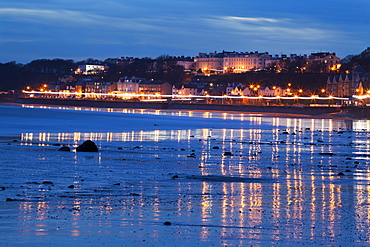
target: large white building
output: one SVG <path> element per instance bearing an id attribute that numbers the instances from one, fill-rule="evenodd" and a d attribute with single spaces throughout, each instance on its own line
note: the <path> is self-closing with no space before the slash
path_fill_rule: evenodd
<path id="1" fill-rule="evenodd" d="M 266 61 L 270 59 L 271 57 L 267 52 L 263 53 L 260 53 L 256 52 L 254 53 L 232 53 L 223 58 L 224 70 L 232 72 L 242 72 L 254 70 L 262 70 L 266 68 Z"/>
<path id="2" fill-rule="evenodd" d="M 98 64 L 85 64 L 83 65 L 79 65 L 76 71 L 74 72 L 77 74 L 91 75 L 96 74 L 104 73 L 109 67 L 104 65 Z"/>
<path id="3" fill-rule="evenodd" d="M 195 69 L 204 71 L 213 72 L 232 72 L 236 73 L 239 72 L 243 72 L 253 70 L 261 70 L 266 68 L 266 62 L 272 57 L 266 52 L 262 53 L 254 52 L 227 52 L 223 51 L 221 54 L 216 52 L 212 53 L 201 53 L 194 59 L 195 65 Z"/>

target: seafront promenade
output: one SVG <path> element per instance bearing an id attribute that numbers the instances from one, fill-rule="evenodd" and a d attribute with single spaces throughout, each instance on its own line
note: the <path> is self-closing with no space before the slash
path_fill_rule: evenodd
<path id="1" fill-rule="evenodd" d="M 9 95 L 6 97 L 0 97 L 0 102 L 16 103 L 23 104 L 34 104 L 57 105 L 87 107 L 121 108 L 150 109 L 190 110 L 211 111 L 241 112 L 250 113 L 257 113 L 281 116 L 284 115 L 295 116 L 321 117 L 330 118 L 334 117 L 347 118 L 355 118 L 370 119 L 370 107 L 350 106 L 337 107 L 317 106 L 313 107 L 309 106 L 276 106 L 254 105 L 222 104 L 189 103 L 171 102 L 142 102 L 101 100 L 95 99 L 62 99 L 19 97 Z"/>

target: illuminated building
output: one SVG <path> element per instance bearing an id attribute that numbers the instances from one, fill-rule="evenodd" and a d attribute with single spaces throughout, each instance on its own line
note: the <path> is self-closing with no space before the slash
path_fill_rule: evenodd
<path id="1" fill-rule="evenodd" d="M 83 93 L 89 93 L 102 94 L 106 94 L 110 92 L 111 92 L 111 87 L 112 83 L 111 82 L 95 81 L 86 81 L 83 87 Z M 102 96 L 96 95 L 92 96 L 95 97 L 100 97 Z"/>
<path id="2" fill-rule="evenodd" d="M 181 86 L 177 86 L 173 85 L 172 90 L 172 95 L 203 95 L 204 90 L 199 90 L 197 86 L 193 84 L 182 84 Z"/>
<path id="3" fill-rule="evenodd" d="M 130 77 L 124 76 L 126 77 L 121 77 L 117 83 L 117 91 L 122 93 L 132 93 L 136 94 L 139 93 L 139 85 L 141 82 L 145 82 L 148 81 L 144 78 L 137 77 L 133 76 L 134 77 Z"/>
<path id="4" fill-rule="evenodd" d="M 231 53 L 224 57 L 224 68 L 226 71 L 230 71 L 236 73 L 244 72 L 254 70 L 262 70 L 266 68 L 266 61 L 272 57 L 266 52 L 264 53 L 260 53 L 256 52 L 248 53 Z"/>
<path id="5" fill-rule="evenodd" d="M 307 58 L 306 62 L 308 68 L 313 68 L 316 66 L 323 65 L 322 68 L 318 68 L 321 70 L 316 72 L 326 73 L 332 71 L 337 71 L 340 67 L 340 58 L 336 56 L 336 54 L 335 53 L 321 52 L 319 53 L 311 53 L 311 55 Z"/>
<path id="6" fill-rule="evenodd" d="M 204 73 L 211 72 L 223 72 L 223 59 L 225 55 L 225 53 L 224 52 L 220 53 L 215 52 L 213 53 L 199 53 L 199 55 L 195 57 L 194 61 L 195 65 L 195 70 L 200 70 L 204 72 Z"/>
<path id="7" fill-rule="evenodd" d="M 171 95 L 172 93 L 172 86 L 170 83 L 166 82 L 148 81 L 144 81 L 146 82 L 141 82 L 139 85 L 139 92 L 143 94 L 150 94 L 167 95 Z"/>
<path id="8" fill-rule="evenodd" d="M 96 74 L 100 74 L 105 72 L 109 67 L 104 65 L 98 64 L 85 64 L 83 65 L 79 65 L 76 71 L 74 72 L 77 74 L 91 75 Z"/>
<path id="9" fill-rule="evenodd" d="M 345 74 L 341 74 L 328 77 L 327 82 L 326 89 L 328 94 L 339 97 L 348 97 L 352 95 L 363 95 L 364 91 L 370 89 L 370 74 L 365 72 L 362 67 L 359 65 L 353 69 L 352 73 Z"/>
<path id="10" fill-rule="evenodd" d="M 195 69 L 203 71 L 205 73 L 223 73 L 228 72 L 237 73 L 244 72 L 252 70 L 261 70 L 266 68 L 266 62 L 271 56 L 267 52 L 263 53 L 253 52 L 229 52 L 224 51 L 221 53 L 216 52 L 212 53 L 201 53 L 194 59 L 195 65 Z"/>

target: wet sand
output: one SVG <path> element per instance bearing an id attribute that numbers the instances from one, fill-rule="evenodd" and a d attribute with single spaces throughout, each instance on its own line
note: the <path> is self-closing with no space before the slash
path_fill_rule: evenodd
<path id="1" fill-rule="evenodd" d="M 94 246 L 100 245 L 117 246 L 269 246 L 284 245 L 369 246 L 370 205 L 369 190 L 369 121 L 363 120 L 291 118 L 277 118 L 216 113 L 212 115 L 165 112 L 161 114 L 156 112 L 140 114 L 136 112 L 123 113 L 53 109 L 14 108 L 5 105 L 0 108 L 2 123 L 0 145 L 1 174 L 0 179 L 0 246 L 62 246 L 71 245 Z M 74 151 L 77 145 L 88 139 L 93 140 L 99 147 L 99 153 L 78 153 Z M 70 146 L 71 152 L 57 151 L 63 145 Z"/>

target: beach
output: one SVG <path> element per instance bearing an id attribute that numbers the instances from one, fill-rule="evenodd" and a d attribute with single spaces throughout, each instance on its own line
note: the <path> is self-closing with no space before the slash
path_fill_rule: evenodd
<path id="1" fill-rule="evenodd" d="M 135 109 L 81 107 L 18 104 L 10 105 L 2 104 L 0 108 L 1 123 L 0 132 L 1 161 L 0 186 L 0 246 L 7 246 L 261 246 L 319 246 L 370 246 L 370 203 L 369 192 L 370 120 L 321 117 L 284 116 L 253 113 L 175 110 Z M 76 152 L 76 147 L 86 140 L 92 140 L 100 149 L 97 153 Z M 57 151 L 63 146 L 70 146 L 71 152 Z"/>

